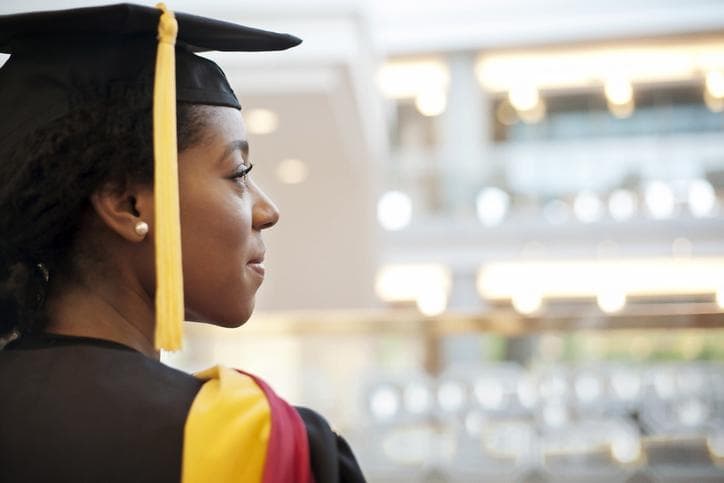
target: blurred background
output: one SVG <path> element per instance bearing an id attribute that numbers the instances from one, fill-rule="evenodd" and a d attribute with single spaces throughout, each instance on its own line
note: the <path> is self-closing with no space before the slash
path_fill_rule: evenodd
<path id="1" fill-rule="evenodd" d="M 370 481 L 459 482 L 689 482 L 724 481 L 724 2 L 713 0 L 610 0 L 606 2 L 559 0 L 360 0 L 232 2 L 179 0 L 168 2 L 170 8 L 298 34 L 305 43 L 288 53 L 207 54 L 222 65 L 244 106 L 257 181 L 279 205 L 282 221 L 267 234 L 267 279 L 259 295 L 256 314 L 243 328 L 229 331 L 188 324 L 184 351 L 163 356 L 167 363 L 191 372 L 220 362 L 260 374 L 291 402 L 315 408 L 349 439 Z M 114 3 L 97 1 L 2 0 L 0 13 Z"/>

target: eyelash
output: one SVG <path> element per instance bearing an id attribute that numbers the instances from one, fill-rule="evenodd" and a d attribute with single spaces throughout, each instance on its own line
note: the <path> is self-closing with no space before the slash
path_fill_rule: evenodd
<path id="1" fill-rule="evenodd" d="M 241 169 L 239 169 L 233 176 L 232 174 L 232 179 L 241 179 L 242 181 L 246 181 L 254 165 L 250 163 L 248 166 L 242 164 Z"/>

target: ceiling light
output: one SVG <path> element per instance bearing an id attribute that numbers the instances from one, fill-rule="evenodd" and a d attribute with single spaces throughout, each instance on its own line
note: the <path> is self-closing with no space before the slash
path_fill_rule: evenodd
<path id="1" fill-rule="evenodd" d="M 711 215 L 716 204 L 716 193 L 711 183 L 704 179 L 698 179 L 690 182 L 688 189 L 688 204 L 691 212 L 696 218 L 705 217 Z"/>
<path id="2" fill-rule="evenodd" d="M 272 133 L 278 128 L 279 122 L 277 114 L 270 110 L 266 109 L 251 109 L 245 113 L 244 116 L 249 133 L 259 135 L 263 135 Z"/>
<path id="3" fill-rule="evenodd" d="M 476 75 L 480 84 L 485 90 L 496 93 L 506 93 L 522 79 L 541 90 L 558 89 L 594 88 L 613 78 L 624 79 L 630 84 L 691 81 L 699 78 L 701 72 L 708 72 L 714 92 L 722 91 L 720 77 L 723 72 L 724 63 L 721 54 L 724 50 L 724 41 L 705 39 L 701 41 L 688 41 L 684 43 L 677 40 L 653 43 L 635 42 L 627 46 L 575 47 L 534 49 L 482 54 L 476 66 Z"/>
<path id="4" fill-rule="evenodd" d="M 502 222 L 508 210 L 510 203 L 510 196 L 504 191 L 495 187 L 487 187 L 480 191 L 476 199 L 476 205 L 477 215 L 482 224 L 486 226 L 492 226 L 497 225 Z"/>
<path id="5" fill-rule="evenodd" d="M 705 90 L 704 94 L 704 98 L 705 104 L 710 111 L 717 113 L 724 111 L 724 97 L 715 97 L 710 94 L 708 90 Z"/>
<path id="6" fill-rule="evenodd" d="M 492 262 L 483 266 L 478 273 L 477 288 L 482 297 L 489 300 L 504 300 L 508 299 L 529 301 L 525 306 L 534 306 L 533 302 L 541 299 L 572 298 L 596 298 L 602 290 L 611 287 L 628 297 L 647 296 L 708 295 L 718 294 L 718 301 L 724 306 L 724 296 L 721 275 L 724 271 L 724 257 L 705 257 L 675 258 L 658 258 L 627 259 Z M 523 281 L 526 287 L 520 287 Z"/>
<path id="7" fill-rule="evenodd" d="M 431 317 L 439 315 L 443 313 L 447 307 L 448 297 L 446 284 L 436 283 L 424 288 L 416 297 L 416 305 L 422 314 Z"/>
<path id="8" fill-rule="evenodd" d="M 673 192 L 669 185 L 660 181 L 654 181 L 647 184 L 645 191 L 645 201 L 650 213 L 654 218 L 661 219 L 668 218 L 673 215 L 675 207 L 675 200 Z"/>
<path id="9" fill-rule="evenodd" d="M 518 115 L 516 111 L 507 99 L 500 102 L 496 110 L 496 117 L 498 121 L 502 124 L 506 126 L 511 126 L 519 121 Z"/>
<path id="10" fill-rule="evenodd" d="M 369 404 L 371 413 L 378 419 L 389 419 L 396 415 L 399 409 L 400 403 L 400 398 L 398 392 L 395 387 L 388 385 L 382 385 L 374 390 L 370 396 Z"/>
<path id="11" fill-rule="evenodd" d="M 306 163 L 298 159 L 285 159 L 278 164 L 276 171 L 276 175 L 281 182 L 287 184 L 298 184 L 304 182 L 308 176 L 308 168 Z"/>
<path id="12" fill-rule="evenodd" d="M 628 190 L 622 189 L 616 189 L 611 195 L 608 202 L 609 210 L 612 218 L 617 221 L 624 221 L 630 219 L 635 214 L 637 205 L 637 198 L 635 194 Z"/>
<path id="13" fill-rule="evenodd" d="M 718 71 L 711 71 L 707 73 L 705 81 L 705 87 L 708 93 L 714 98 L 720 99 L 724 97 L 724 72 Z"/>
<path id="14" fill-rule="evenodd" d="M 447 106 L 447 95 L 444 89 L 438 88 L 433 88 L 429 89 L 425 89 L 418 93 L 415 99 L 415 105 L 418 111 L 425 116 L 430 117 L 438 116 L 444 112 Z"/>
<path id="15" fill-rule="evenodd" d="M 642 453 L 640 440 L 639 436 L 632 431 L 623 431 L 613 437 L 611 443 L 611 456 L 617 461 L 624 464 L 632 463 L 640 459 Z"/>
<path id="16" fill-rule="evenodd" d="M 416 98 L 420 93 L 432 90 L 441 90 L 446 93 L 450 79 L 449 68 L 444 61 L 436 59 L 418 61 L 392 61 L 385 63 L 378 73 L 377 84 L 385 97 L 392 99 Z"/>
<path id="17" fill-rule="evenodd" d="M 606 313 L 615 313 L 622 310 L 626 303 L 626 296 L 623 291 L 614 289 L 607 289 L 599 292 L 597 296 L 597 304 L 602 311 Z"/>
<path id="18" fill-rule="evenodd" d="M 378 220 L 382 227 L 392 231 L 399 230 L 409 225 L 412 215 L 412 201 L 408 195 L 399 191 L 389 191 L 380 198 L 377 205 L 377 214 Z"/>
<path id="19" fill-rule="evenodd" d="M 540 103 L 540 96 L 538 90 L 535 86 L 522 84 L 524 85 L 515 86 L 508 92 L 508 99 L 511 105 L 519 112 L 532 110 Z"/>
<path id="20" fill-rule="evenodd" d="M 542 306 L 542 296 L 536 289 L 529 289 L 527 290 L 520 290 L 511 296 L 511 301 L 514 309 L 520 314 L 529 315 L 533 314 L 539 310 Z"/>
<path id="21" fill-rule="evenodd" d="M 588 191 L 583 191 L 576 196 L 574 202 L 574 213 L 579 220 L 584 223 L 591 223 L 596 221 L 600 218 L 602 210 L 602 205 L 600 199 L 595 193 Z"/>
<path id="22" fill-rule="evenodd" d="M 631 84 L 628 80 L 620 78 L 614 78 L 606 82 L 604 88 L 606 97 L 609 103 L 616 105 L 625 105 L 631 103 L 633 99 L 633 89 Z"/>
<path id="23" fill-rule="evenodd" d="M 446 301 L 452 282 L 452 276 L 449 269 L 443 265 L 435 264 L 398 264 L 383 266 L 377 273 L 375 285 L 375 292 L 381 300 L 388 302 L 422 302 L 423 307 L 439 305 L 441 298 L 440 294 L 444 295 Z"/>

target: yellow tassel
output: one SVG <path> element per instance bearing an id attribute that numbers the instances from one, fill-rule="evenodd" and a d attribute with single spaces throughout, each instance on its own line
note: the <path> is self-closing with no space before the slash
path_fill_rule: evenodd
<path id="1" fill-rule="evenodd" d="M 180 218 L 177 153 L 175 63 L 175 45 L 178 28 L 177 22 L 173 14 L 162 2 L 155 6 L 162 11 L 158 28 L 158 46 L 154 87 L 153 110 L 153 125 L 155 170 L 154 174 L 156 278 L 156 321 L 155 346 L 157 350 L 161 349 L 174 351 L 181 348 L 184 304 Z"/>

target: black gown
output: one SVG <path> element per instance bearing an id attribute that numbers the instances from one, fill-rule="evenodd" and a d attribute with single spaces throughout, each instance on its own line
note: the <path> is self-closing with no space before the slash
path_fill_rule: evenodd
<path id="1" fill-rule="evenodd" d="M 181 474 L 184 427 L 190 407 L 203 382 L 189 374 L 173 369 L 130 348 L 113 342 L 87 338 L 45 335 L 17 340 L 0 351 L 0 482 L 180 482 Z M 296 408 L 306 427 L 312 470 L 316 483 L 363 482 L 364 478 L 351 450 L 343 438 L 333 432 L 322 417 L 307 408 Z"/>

